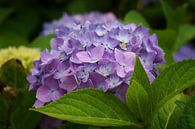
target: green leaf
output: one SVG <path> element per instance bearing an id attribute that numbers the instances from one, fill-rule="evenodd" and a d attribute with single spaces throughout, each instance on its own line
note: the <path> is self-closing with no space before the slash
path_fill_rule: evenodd
<path id="1" fill-rule="evenodd" d="M 177 129 L 195 129 L 195 96 L 194 96 L 189 100 L 191 101 L 188 101 L 185 105 L 184 109 L 181 116 L 177 122 Z"/>
<path id="2" fill-rule="evenodd" d="M 164 13 L 164 14 L 166 18 L 167 24 L 167 28 L 172 29 L 178 29 L 182 21 L 186 11 L 188 5 L 186 4 L 185 4 L 181 6 L 176 9 L 172 9 L 168 4 L 168 3 L 163 0 L 160 0 Z"/>
<path id="3" fill-rule="evenodd" d="M 29 46 L 30 47 L 37 48 L 41 48 L 43 50 L 47 48 L 48 50 L 50 47 L 50 41 L 53 37 L 53 35 L 49 35 L 45 36 L 41 36 L 36 38 Z"/>
<path id="4" fill-rule="evenodd" d="M 6 124 L 7 120 L 8 109 L 8 105 L 6 100 L 0 97 L 0 129 L 5 129 Z"/>
<path id="5" fill-rule="evenodd" d="M 140 121 L 146 121 L 147 117 L 148 117 L 147 114 L 149 109 L 146 108 L 148 108 L 148 104 L 149 100 L 148 95 L 146 91 L 143 87 L 143 86 L 139 84 L 139 83 L 134 80 L 131 80 L 131 84 L 128 89 L 126 95 L 127 104 L 129 108 L 129 109 L 134 116 L 136 116 L 136 118 Z"/>
<path id="6" fill-rule="evenodd" d="M 135 80 L 137 82 L 142 86 L 143 86 L 143 87 L 147 92 L 150 86 L 150 83 L 147 75 L 141 63 L 139 58 L 137 57 L 136 56 L 136 61 L 133 74 L 132 77 L 131 81 L 132 80 Z"/>
<path id="7" fill-rule="evenodd" d="M 124 19 L 125 24 L 126 23 L 130 23 L 141 24 L 144 26 L 149 28 L 150 26 L 142 15 L 136 11 L 131 11 L 127 13 Z"/>
<path id="8" fill-rule="evenodd" d="M 148 123 L 147 115 L 150 107 L 148 99 L 148 94 L 150 86 L 150 83 L 147 75 L 141 63 L 139 58 L 137 56 L 136 61 L 136 62 L 132 78 L 130 84 L 129 88 L 128 89 L 126 95 L 126 99 L 128 107 L 131 112 L 138 120 L 146 123 L 147 121 Z"/>
<path id="9" fill-rule="evenodd" d="M 169 64 L 174 62 L 173 59 L 173 55 L 174 41 L 175 43 L 177 33 L 175 31 L 171 30 L 153 30 L 152 32 L 157 34 L 158 39 L 160 47 L 164 50 L 165 54 L 166 64 Z"/>
<path id="10" fill-rule="evenodd" d="M 13 11 L 13 9 L 9 8 L 0 8 L 0 25 Z"/>
<path id="11" fill-rule="evenodd" d="M 176 101 L 183 99 L 185 99 L 185 96 L 184 96 L 181 94 L 176 96 L 170 100 L 164 105 L 160 108 L 157 114 L 155 114 L 155 116 L 151 123 L 151 127 L 150 125 L 149 129 L 175 129 L 175 126 L 177 121 L 181 114 L 182 110 L 176 103 Z"/>
<path id="12" fill-rule="evenodd" d="M 40 121 L 40 114 L 37 113 L 29 110 L 30 106 L 31 108 L 32 106 L 35 101 L 35 95 L 26 90 L 24 93 L 17 95 L 17 96 L 14 101 L 13 104 L 10 124 L 12 129 L 35 129 Z"/>
<path id="13" fill-rule="evenodd" d="M 179 34 L 178 34 L 176 42 L 174 46 L 174 52 L 175 52 L 183 45 L 194 38 L 195 38 L 195 26 L 193 25 L 187 24 L 183 24 L 185 25 L 181 25 L 179 28 Z"/>
<path id="14" fill-rule="evenodd" d="M 44 114 L 53 117 L 63 120 L 66 120 L 75 123 L 83 124 L 87 124 L 97 126 L 127 126 L 136 125 L 133 120 L 127 107 L 119 100 L 113 95 L 109 93 L 105 93 L 99 90 L 95 89 L 83 89 L 65 95 L 65 96 L 60 99 L 49 104 L 43 107 L 35 109 L 31 109 L 33 110 Z"/>
<path id="15" fill-rule="evenodd" d="M 23 66 L 22 67 L 22 63 L 17 59 L 12 59 L 10 60 L 9 60 L 2 65 L 0 69 L 0 81 L 2 84 L 15 87 L 16 89 L 25 90 L 25 86 L 27 86 L 26 76 L 27 74 Z"/>
<path id="16" fill-rule="evenodd" d="M 187 60 L 173 64 L 168 67 L 163 71 L 160 74 L 155 80 L 151 87 L 149 96 L 150 96 L 149 98 L 152 104 L 151 110 L 153 115 L 158 111 L 161 106 L 162 106 L 169 100 L 187 88 L 191 87 L 194 83 L 195 85 L 195 60 Z"/>

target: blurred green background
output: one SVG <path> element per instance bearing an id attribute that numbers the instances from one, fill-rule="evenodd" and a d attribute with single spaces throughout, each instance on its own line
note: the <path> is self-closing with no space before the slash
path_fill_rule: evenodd
<path id="1" fill-rule="evenodd" d="M 10 45 L 17 45 L 30 43 L 32 41 L 37 37 L 42 29 L 42 24 L 46 21 L 50 21 L 53 19 L 57 19 L 62 16 L 63 12 L 67 12 L 71 14 L 82 13 L 86 13 L 91 11 L 110 12 L 108 11 L 115 12 L 113 13 L 122 19 L 130 10 L 135 10 L 139 12 L 144 16 L 151 26 L 152 28 L 159 29 L 164 29 L 166 26 L 166 21 L 163 12 L 163 10 L 158 0 L 154 0 L 148 4 L 144 4 L 144 0 L 0 0 L 0 47 L 6 47 Z M 195 23 L 195 14 L 194 16 L 195 8 L 195 0 L 167 0 L 167 3 L 174 9 L 186 3 L 188 4 L 187 12 L 182 22 Z"/>

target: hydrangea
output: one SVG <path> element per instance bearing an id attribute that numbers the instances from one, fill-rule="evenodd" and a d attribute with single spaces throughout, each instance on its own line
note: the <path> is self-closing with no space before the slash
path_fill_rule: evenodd
<path id="1" fill-rule="evenodd" d="M 75 26 L 77 24 L 82 24 L 86 22 L 87 21 L 89 21 L 93 23 L 104 23 L 116 21 L 117 19 L 114 14 L 109 12 L 110 13 L 106 13 L 102 14 L 104 13 L 95 12 L 91 12 L 91 13 L 82 14 L 72 15 L 68 15 L 66 12 L 59 20 L 55 20 L 51 22 L 44 23 L 43 30 L 41 34 L 44 35 L 53 34 L 55 30 L 55 29 L 60 28 L 64 26 L 70 26 L 68 27 Z"/>
<path id="2" fill-rule="evenodd" d="M 3 49 L 0 49 L 0 66 L 6 62 L 7 61 L 13 58 L 16 58 L 22 61 L 22 65 L 23 64 L 25 68 L 29 69 L 32 68 L 32 62 L 35 60 L 39 59 L 40 55 L 40 51 L 38 49 L 34 49 L 21 46 L 22 47 L 15 48 L 17 47 L 11 47 Z"/>
<path id="3" fill-rule="evenodd" d="M 174 59 L 176 61 L 181 61 L 182 60 L 192 58 L 190 59 L 195 59 L 195 48 L 190 44 L 189 44 L 182 46 L 182 47 L 176 54 L 175 52 Z"/>
<path id="4" fill-rule="evenodd" d="M 42 51 L 40 60 L 34 61 L 34 67 L 31 74 L 28 78 L 30 85 L 30 90 L 36 91 L 36 96 L 37 100 L 34 105 L 35 107 L 39 107 L 47 103 L 55 100 L 67 93 L 80 88 L 97 88 L 102 90 L 105 92 L 111 92 L 116 95 L 119 99 L 123 100 L 124 94 L 128 88 L 129 82 L 133 72 L 137 54 L 139 57 L 150 80 L 152 82 L 155 77 L 152 73 L 155 72 L 155 66 L 164 63 L 164 53 L 158 45 L 156 34 L 150 35 L 147 29 L 140 25 L 130 24 L 123 24 L 118 22 L 97 24 L 86 22 L 83 24 L 79 24 L 73 27 L 68 26 L 64 26 L 61 28 L 55 30 L 55 37 L 51 41 L 51 50 Z"/>

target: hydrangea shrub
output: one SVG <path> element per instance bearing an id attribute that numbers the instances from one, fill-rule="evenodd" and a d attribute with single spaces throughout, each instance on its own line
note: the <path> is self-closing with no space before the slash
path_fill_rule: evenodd
<path id="1" fill-rule="evenodd" d="M 123 24 L 119 22 L 93 24 L 95 23 L 85 22 L 84 24 L 80 24 L 73 26 L 64 26 L 61 28 L 55 30 L 55 38 L 52 39 L 51 44 L 51 50 L 42 51 L 40 60 L 34 61 L 34 67 L 31 74 L 28 78 L 30 85 L 30 90 L 36 91 L 36 96 L 37 100 L 34 106 L 39 107 L 46 103 L 56 100 L 65 94 L 74 90 L 82 88 L 88 88 L 88 87 L 101 89 L 105 92 L 111 92 L 123 100 L 124 96 L 129 84 L 129 81 L 132 75 L 134 68 L 136 57 L 138 55 L 151 82 L 156 78 L 154 74 L 156 71 L 155 66 L 164 63 L 164 54 L 162 50 L 158 45 L 158 41 L 155 34 L 151 35 L 149 34 L 148 29 L 140 25 L 130 24 Z"/>

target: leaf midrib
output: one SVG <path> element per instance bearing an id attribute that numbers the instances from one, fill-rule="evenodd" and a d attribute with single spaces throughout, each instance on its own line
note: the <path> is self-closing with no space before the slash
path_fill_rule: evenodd
<path id="1" fill-rule="evenodd" d="M 174 112 L 175 108 L 176 110 L 176 106 L 175 104 L 173 109 L 169 114 L 167 118 L 167 119 L 164 129 L 167 129 L 167 127 L 169 123 L 169 121 L 171 117 Z"/>
<path id="2" fill-rule="evenodd" d="M 97 98 L 92 95 L 91 95 L 84 93 L 79 93 L 81 96 L 81 94 L 84 95 L 89 96 L 93 98 L 99 102 L 100 103 L 108 107 L 109 109 L 110 107 L 110 111 L 112 111 L 115 115 L 116 116 L 120 119 L 122 118 L 116 113 L 116 110 L 115 110 L 108 105 L 108 104 L 101 101 L 99 101 L 101 100 Z M 79 101 L 89 105 L 92 106 L 92 105 L 89 104 L 80 100 L 75 99 L 76 98 L 67 98 L 70 99 L 74 99 L 77 101 Z M 96 110 L 97 109 L 100 111 L 100 110 L 99 109 L 93 106 Z M 104 112 L 101 111 L 103 114 Z M 106 116 L 107 116 L 107 115 L 106 114 Z"/>

